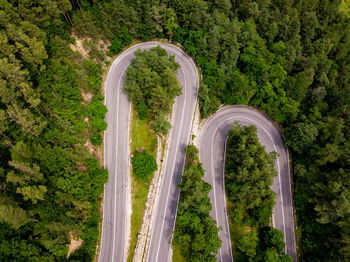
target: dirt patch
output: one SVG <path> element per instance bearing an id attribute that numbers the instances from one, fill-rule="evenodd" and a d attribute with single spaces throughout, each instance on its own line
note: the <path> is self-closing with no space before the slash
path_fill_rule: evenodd
<path id="1" fill-rule="evenodd" d="M 102 147 L 100 146 L 95 146 L 94 149 L 94 155 L 97 159 L 99 161 L 102 163 L 103 163 L 103 145 Z M 102 168 L 104 167 L 102 166 L 101 166 Z"/>
<path id="2" fill-rule="evenodd" d="M 68 259 L 70 255 L 82 245 L 83 240 L 75 236 L 74 235 L 71 231 L 69 232 L 70 244 L 68 246 L 68 250 L 67 259 Z"/>
<path id="3" fill-rule="evenodd" d="M 81 163 L 77 163 L 76 165 L 76 169 L 83 172 L 88 172 L 88 170 L 86 166 Z"/>
<path id="4" fill-rule="evenodd" d="M 199 107 L 199 103 L 197 102 L 196 104 L 193 121 L 192 123 L 191 136 L 190 140 L 191 140 L 193 145 L 197 147 L 199 150 L 200 138 L 203 126 L 200 120 L 200 114 Z"/>
<path id="5" fill-rule="evenodd" d="M 104 41 L 101 39 L 97 41 L 93 40 L 92 38 L 86 37 L 78 37 L 73 28 L 72 31 L 71 37 L 75 38 L 75 43 L 69 43 L 71 49 L 75 52 L 77 52 L 81 54 L 85 59 L 89 59 L 89 54 L 90 48 L 85 45 L 84 47 L 84 42 L 93 42 L 96 46 L 98 50 L 104 52 L 102 53 L 107 53 L 108 49 L 108 48 L 111 44 L 110 41 Z"/>
<path id="6" fill-rule="evenodd" d="M 245 233 L 246 232 L 251 232 L 252 231 L 252 227 L 246 226 L 244 228 Z"/>
<path id="7" fill-rule="evenodd" d="M 84 145 L 88 150 L 91 154 L 94 154 L 94 147 L 89 139 Z"/>
<path id="8" fill-rule="evenodd" d="M 103 209 L 104 199 L 102 199 L 101 204 L 99 209 L 99 213 L 102 218 L 103 215 Z"/>
<path id="9" fill-rule="evenodd" d="M 70 43 L 70 48 L 75 52 L 77 52 L 81 54 L 84 58 L 88 59 L 89 57 L 88 53 L 90 52 L 88 50 L 84 48 L 83 43 L 85 39 L 86 38 L 79 38 L 75 33 L 73 29 L 72 31 L 72 35 L 70 36 L 74 37 L 75 41 L 75 44 Z"/>
<path id="10" fill-rule="evenodd" d="M 99 146 L 96 146 L 92 145 L 91 141 L 89 139 L 84 145 L 88 150 L 90 154 L 92 154 L 99 162 L 103 161 L 103 147 Z M 101 167 L 103 168 L 103 164 Z"/>
<path id="11" fill-rule="evenodd" d="M 107 40 L 106 41 L 105 43 L 103 40 L 99 40 L 98 43 L 98 48 L 102 51 L 106 52 L 110 49 L 107 48 L 111 45 L 111 42 Z"/>
<path id="12" fill-rule="evenodd" d="M 81 91 L 81 95 L 82 95 L 84 101 L 90 103 L 92 100 L 93 94 L 91 92 L 85 91 L 82 87 Z"/>

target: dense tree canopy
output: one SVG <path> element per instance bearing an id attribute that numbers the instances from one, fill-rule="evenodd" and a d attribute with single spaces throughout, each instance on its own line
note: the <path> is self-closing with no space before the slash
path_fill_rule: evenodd
<path id="1" fill-rule="evenodd" d="M 267 153 L 259 141 L 256 132 L 256 126 L 251 126 L 242 127 L 237 123 L 230 129 L 227 145 L 226 154 L 225 185 L 228 199 L 230 204 L 228 210 L 231 220 L 234 234 L 233 239 L 235 250 L 236 261 L 292 261 L 291 257 L 284 254 L 284 246 L 283 235 L 279 230 L 268 227 L 272 215 L 272 211 L 275 203 L 275 194 L 271 188 L 276 172 L 274 168 L 275 152 Z"/>
<path id="2" fill-rule="evenodd" d="M 137 177 L 142 178 L 146 178 L 157 170 L 157 165 L 156 161 L 152 155 L 145 151 L 141 152 L 135 152 L 134 156 L 133 156 L 131 161 L 133 169 L 134 172 Z"/>
<path id="3" fill-rule="evenodd" d="M 239 207 L 244 207 L 245 211 L 251 216 L 253 216 L 259 225 L 268 225 L 270 219 L 275 200 L 275 194 L 271 188 L 274 176 L 277 174 L 274 168 L 274 161 L 277 157 L 275 152 L 268 154 L 260 143 L 256 134 L 256 127 L 252 125 L 246 127 L 242 127 L 238 124 L 232 125 L 227 143 L 225 181 L 228 199 Z"/>
<path id="4" fill-rule="evenodd" d="M 88 154 L 83 147 L 82 134 L 87 134 L 92 143 L 99 144 L 102 140 L 99 133 L 105 126 L 101 120 L 104 109 L 91 109 L 88 103 L 82 104 L 78 87 L 91 91 L 97 104 L 104 99 L 99 96 L 101 67 L 92 61 L 86 61 L 71 52 L 68 46 L 72 25 L 77 35 L 110 41 L 109 54 L 117 53 L 134 39 L 167 38 L 183 45 L 187 52 L 194 57 L 203 75 L 199 96 L 201 116 L 206 118 L 223 103 L 252 105 L 262 109 L 282 125 L 286 132 L 286 143 L 292 150 L 295 202 L 297 214 L 300 261 L 345 261 L 350 259 L 349 222 L 349 157 L 350 53 L 349 7 L 348 0 L 334 1 L 320 0 L 254 1 L 182 0 L 164 1 L 149 0 L 51 1 L 12 1 L 0 0 L 0 140 L 2 189 L 1 208 L 11 211 L 13 215 L 1 214 L 1 221 L 10 221 L 1 225 L 1 239 L 8 239 L 2 250 L 7 258 L 20 260 L 21 256 L 45 253 L 49 258 L 40 257 L 42 261 L 55 259 L 48 247 L 43 252 L 43 244 L 32 236 L 51 237 L 54 233 L 34 231 L 34 225 L 48 221 L 29 211 L 36 206 L 63 214 L 60 205 L 57 210 L 47 203 L 52 203 L 57 178 L 70 179 L 63 174 L 77 166 L 81 168 L 80 158 L 84 163 Z M 12 148 L 25 145 L 34 155 L 17 156 Z M 159 121 L 154 123 L 154 131 L 159 126 L 159 133 L 168 128 L 163 116 L 157 116 Z M 79 210 L 86 211 L 85 204 L 66 201 L 63 206 L 79 206 Z M 65 248 L 66 238 L 57 238 L 56 249 Z M 78 181 L 84 171 L 79 171 L 70 176 Z M 104 57 L 91 47 L 89 54 Z M 62 201 L 66 198 L 68 188 L 59 196 Z M 19 229 L 15 232 L 9 229 L 10 224 Z M 56 230 L 69 231 L 55 225 Z M 88 116 L 89 123 L 80 121 Z M 96 220 L 89 220 L 91 226 Z M 14 251 L 8 249 L 10 244 Z"/>
<path id="5" fill-rule="evenodd" d="M 11 1 L 1 0 L 0 5 L 0 175 L 0 256 L 2 261 L 66 261 L 70 233 L 84 240 L 83 247 L 70 258 L 79 260 L 83 258 L 89 260 L 93 259 L 98 236 L 99 207 L 103 184 L 107 178 L 107 170 L 100 169 L 100 164 L 84 145 L 90 138 L 92 143 L 99 144 L 103 141 L 99 133 L 107 128 L 104 118 L 106 111 L 101 94 L 101 66 L 90 60 L 85 60 L 79 55 L 71 51 L 68 44 L 70 29 L 66 21 L 71 18 L 67 12 L 72 9 L 69 1 Z M 81 92 L 91 93 L 92 101 L 84 101 Z"/>
<path id="6" fill-rule="evenodd" d="M 152 120 L 151 124 L 151 128 L 158 133 L 167 134 L 171 124 L 165 120 L 164 115 L 170 113 L 172 106 L 175 101 L 175 97 L 181 94 L 181 87 L 180 87 L 176 76 L 179 65 L 175 60 L 173 56 L 168 55 L 166 50 L 158 46 L 148 50 L 137 50 L 135 53 L 135 57 L 132 61 L 126 72 L 126 77 L 124 89 L 129 95 L 130 100 L 134 103 L 142 118 L 143 118 L 149 115 Z"/>

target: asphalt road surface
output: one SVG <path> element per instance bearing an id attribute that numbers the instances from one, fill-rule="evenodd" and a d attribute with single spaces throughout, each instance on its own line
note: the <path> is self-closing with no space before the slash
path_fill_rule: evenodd
<path id="1" fill-rule="evenodd" d="M 294 228 L 293 211 L 288 154 L 287 150 L 283 145 L 283 138 L 277 127 L 264 115 L 258 111 L 252 108 L 244 106 L 226 106 L 219 110 L 205 123 L 200 140 L 200 145 L 199 152 L 201 161 L 205 170 L 205 181 L 211 184 L 213 188 L 209 194 L 212 202 L 213 208 L 210 215 L 217 221 L 217 225 L 223 229 L 219 233 L 222 240 L 222 245 L 217 257 L 217 261 L 233 261 L 227 217 L 224 180 L 224 168 L 226 143 L 229 131 L 232 124 L 237 121 L 242 125 L 256 125 L 258 136 L 261 143 L 265 147 L 268 152 L 275 151 L 279 154 L 275 167 L 278 173 L 274 180 L 272 188 L 276 195 L 276 204 L 274 209 L 272 218 L 273 226 L 283 232 L 286 245 L 286 251 L 295 261 L 296 257 L 296 248 Z"/>
<path id="2" fill-rule="evenodd" d="M 154 218 L 152 225 L 151 238 L 149 248 L 147 254 L 147 261 L 151 262 L 158 261 L 168 261 L 170 256 L 172 233 L 174 229 L 179 195 L 178 185 L 182 174 L 185 160 L 185 155 L 184 151 L 189 142 L 189 138 L 197 97 L 199 82 L 197 70 L 192 60 L 180 49 L 171 45 L 161 45 L 171 54 L 175 54 L 175 58 L 181 67 L 178 72 L 178 79 L 182 87 L 182 94 L 176 98 L 172 113 L 172 128 L 169 135 L 168 148 L 166 154 L 162 181 L 159 193 L 157 197 Z"/>
<path id="3" fill-rule="evenodd" d="M 170 256 L 172 232 L 174 228 L 179 194 L 178 185 L 183 169 L 185 158 L 184 150 L 188 143 L 197 96 L 199 82 L 197 70 L 192 60 L 179 48 L 173 45 L 156 42 L 145 42 L 131 47 L 118 56 L 111 66 L 106 83 L 106 96 L 105 103 L 108 109 L 106 116 L 108 127 L 105 133 L 105 166 L 109 171 L 109 178 L 105 186 L 104 196 L 102 232 L 99 262 L 105 262 L 126 261 L 127 251 L 127 245 L 130 229 L 130 214 L 128 214 L 128 204 L 130 200 L 129 175 L 130 166 L 129 135 L 130 103 L 127 95 L 122 89 L 126 69 L 134 57 L 133 53 L 138 49 L 148 49 L 159 45 L 169 53 L 175 55 L 175 59 L 181 66 L 178 72 L 178 80 L 183 87 L 181 96 L 177 97 L 173 107 L 172 120 L 172 128 L 170 132 L 164 167 L 164 175 L 156 202 L 155 214 L 152 224 L 151 240 L 147 254 L 147 261 L 168 261 Z M 223 243 L 218 256 L 218 261 L 232 261 L 229 236 L 223 179 L 224 155 L 225 140 L 230 126 L 234 120 L 240 120 L 241 124 L 255 124 L 258 128 L 258 135 L 268 151 L 277 151 L 280 155 L 277 166 L 279 173 L 274 182 L 273 189 L 277 194 L 276 205 L 273 216 L 274 226 L 282 230 L 285 236 L 288 254 L 295 258 L 294 226 L 293 222 L 287 151 L 283 146 L 281 135 L 269 120 L 255 110 L 245 107 L 226 107 L 220 110 L 207 121 L 202 132 L 200 150 L 200 158 L 206 171 L 205 179 L 214 187 L 210 194 L 213 206 L 212 215 L 222 227 L 220 234 Z"/>
<path id="4" fill-rule="evenodd" d="M 138 49 L 149 49 L 158 45 L 165 49 L 170 54 L 174 54 L 181 67 L 178 71 L 178 80 L 183 87 L 182 94 L 177 98 L 173 107 L 172 120 L 172 125 L 166 157 L 165 171 L 157 203 L 155 218 L 153 222 L 151 241 L 149 246 L 148 261 L 167 261 L 170 249 L 169 239 L 171 238 L 176 215 L 179 191 L 177 186 L 180 180 L 185 156 L 184 149 L 188 143 L 191 126 L 196 102 L 199 83 L 197 70 L 192 60 L 179 48 L 173 45 L 156 42 L 145 42 L 131 47 L 117 57 L 109 71 L 106 83 L 106 96 L 105 103 L 108 109 L 106 116 L 106 121 L 108 125 L 105 135 L 105 166 L 109 171 L 109 178 L 105 186 L 103 212 L 102 235 L 99 262 L 106 262 L 126 261 L 127 253 L 127 240 L 129 236 L 130 223 L 127 205 L 130 197 L 130 189 L 128 185 L 130 165 L 129 136 L 130 103 L 127 95 L 122 88 L 124 81 L 125 71 L 134 57 L 133 53 Z"/>

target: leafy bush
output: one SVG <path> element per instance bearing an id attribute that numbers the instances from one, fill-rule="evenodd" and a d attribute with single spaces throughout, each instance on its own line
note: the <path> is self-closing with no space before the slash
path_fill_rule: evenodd
<path id="1" fill-rule="evenodd" d="M 120 52 L 124 46 L 121 41 L 121 40 L 117 38 L 115 39 L 111 42 L 111 46 L 109 47 L 110 55 L 116 54 Z"/>
<path id="2" fill-rule="evenodd" d="M 75 45 L 76 43 L 76 41 L 74 37 L 70 37 L 69 42 Z"/>
<path id="3" fill-rule="evenodd" d="M 89 60 L 84 60 L 83 64 L 85 71 L 85 75 L 87 76 L 87 80 L 85 76 L 86 86 L 83 86 L 95 93 L 99 93 L 101 88 L 102 81 L 101 72 L 102 74 L 101 65 L 94 62 L 94 61 Z"/>
<path id="4" fill-rule="evenodd" d="M 148 108 L 144 102 L 141 102 L 137 104 L 136 108 L 139 114 L 139 116 L 140 120 L 144 120 L 144 119 L 148 118 Z"/>
<path id="5" fill-rule="evenodd" d="M 101 145 L 102 143 L 102 137 L 100 133 L 98 132 L 92 132 L 91 138 L 90 138 L 92 145 Z"/>
<path id="6" fill-rule="evenodd" d="M 97 117 L 101 119 L 104 119 L 105 115 L 107 112 L 108 111 L 106 106 L 99 101 L 94 101 L 90 104 L 89 105 L 89 113 L 93 116 Z M 94 100 L 96 100 L 95 98 Z"/>
<path id="7" fill-rule="evenodd" d="M 153 121 L 150 121 L 150 125 L 151 129 L 152 129 L 157 133 L 161 134 L 166 135 L 171 127 L 171 124 L 165 119 L 163 115 L 157 115 Z"/>
<path id="8" fill-rule="evenodd" d="M 131 43 L 131 42 L 134 37 L 134 36 L 130 34 L 126 26 L 124 25 L 120 33 L 118 33 L 118 36 L 111 42 L 111 46 L 109 47 L 110 55 L 113 55 L 118 53 L 126 46 Z"/>
<path id="9" fill-rule="evenodd" d="M 104 130 L 106 130 L 107 126 L 107 124 L 104 119 L 100 119 L 95 117 L 90 120 L 91 127 L 92 126 L 94 129 L 95 127 L 97 131 L 100 132 Z"/>
<path id="10" fill-rule="evenodd" d="M 132 158 L 131 162 L 132 164 L 133 170 L 136 176 L 143 179 L 152 174 L 158 169 L 157 164 L 155 159 L 152 155 L 145 151 L 141 152 L 135 152 L 133 157 Z"/>

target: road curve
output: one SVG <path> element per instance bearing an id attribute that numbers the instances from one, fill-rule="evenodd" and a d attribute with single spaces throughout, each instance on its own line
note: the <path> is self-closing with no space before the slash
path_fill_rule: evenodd
<path id="1" fill-rule="evenodd" d="M 286 252 L 296 261 L 296 247 L 294 227 L 293 211 L 288 153 L 287 149 L 283 145 L 283 138 L 279 130 L 270 119 L 255 109 L 245 106 L 226 106 L 219 110 L 212 116 L 207 121 L 203 127 L 200 140 L 199 152 L 201 161 L 205 170 L 205 180 L 212 185 L 213 189 L 209 193 L 213 207 L 210 215 L 217 221 L 217 225 L 223 229 L 219 233 L 222 240 L 222 246 L 218 255 L 217 261 L 233 261 L 227 216 L 225 195 L 224 176 L 225 148 L 229 130 L 234 121 L 238 121 L 242 125 L 256 125 L 258 136 L 260 141 L 265 147 L 268 152 L 275 151 L 279 154 L 275 167 L 278 173 L 274 180 L 272 187 L 273 191 L 277 193 L 276 200 L 276 204 L 274 209 L 272 218 L 273 226 L 283 232 L 286 245 Z"/>
<path id="2" fill-rule="evenodd" d="M 130 201 L 129 175 L 130 165 L 129 138 L 129 124 L 131 104 L 128 99 L 128 95 L 122 89 L 125 76 L 125 71 L 134 57 L 134 52 L 138 49 L 149 49 L 159 45 L 169 53 L 175 55 L 175 59 L 181 66 L 178 72 L 178 80 L 183 87 L 181 96 L 177 97 L 173 107 L 172 120 L 172 128 L 170 133 L 163 178 L 157 203 L 155 218 L 153 222 L 151 238 L 148 255 L 148 261 L 166 261 L 169 255 L 170 247 L 169 241 L 171 237 L 175 221 L 179 191 L 177 186 L 182 173 L 185 156 L 184 149 L 188 142 L 196 102 L 199 83 L 197 70 L 193 61 L 179 48 L 173 45 L 152 41 L 134 45 L 119 55 L 110 68 L 105 86 L 105 103 L 108 109 L 106 116 L 107 127 L 104 140 L 104 165 L 109 171 L 109 179 L 105 185 L 104 196 L 102 231 L 99 262 L 113 262 L 126 261 L 130 228 L 130 217 L 128 205 Z"/>
<path id="3" fill-rule="evenodd" d="M 175 59 L 181 66 L 178 72 L 178 80 L 183 87 L 181 96 L 177 97 L 173 107 L 172 120 L 172 128 L 170 132 L 164 167 L 163 171 L 164 175 L 157 200 L 152 228 L 151 238 L 147 255 L 147 261 L 168 261 L 170 253 L 170 242 L 175 223 L 179 191 L 177 186 L 180 181 L 185 159 L 184 150 L 188 143 L 197 96 L 199 83 L 198 73 L 194 63 L 181 49 L 173 45 L 153 41 L 134 45 L 119 55 L 110 68 L 105 86 L 106 92 L 105 103 L 108 109 L 106 116 L 108 127 L 105 133 L 104 150 L 105 167 L 109 169 L 109 179 L 105 186 L 104 196 L 102 232 L 99 261 L 103 262 L 126 261 L 127 251 L 127 240 L 129 236 L 130 226 L 128 207 L 130 199 L 129 177 L 130 163 L 129 140 L 129 124 L 131 104 L 126 93 L 122 89 L 126 69 L 134 57 L 133 53 L 138 49 L 148 49 L 159 45 L 169 53 L 175 55 Z M 217 220 L 218 225 L 222 227 L 220 234 L 223 243 L 218 256 L 218 261 L 232 261 L 224 189 L 223 173 L 224 161 L 224 147 L 229 127 L 237 119 L 243 124 L 255 124 L 258 129 L 258 135 L 262 143 L 268 151 L 277 151 L 280 155 L 277 166 L 279 175 L 274 181 L 273 188 L 277 195 L 273 218 L 274 226 L 278 228 L 284 233 L 287 251 L 294 259 L 296 255 L 295 246 L 293 211 L 289 177 L 288 152 L 283 146 L 282 137 L 278 130 L 271 121 L 255 110 L 247 107 L 229 106 L 220 110 L 207 121 L 202 131 L 200 147 L 200 158 L 206 172 L 205 179 L 214 187 L 210 194 L 213 206 L 211 215 Z"/>

